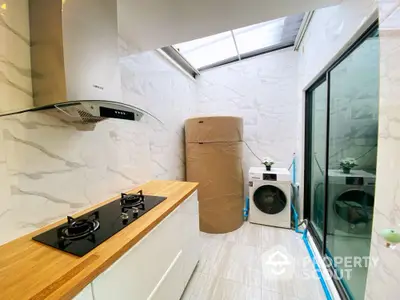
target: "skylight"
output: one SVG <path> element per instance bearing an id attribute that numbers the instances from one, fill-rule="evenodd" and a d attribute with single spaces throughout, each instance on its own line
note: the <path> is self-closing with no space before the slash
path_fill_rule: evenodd
<path id="1" fill-rule="evenodd" d="M 199 70 L 203 70 L 260 54 L 288 47 L 293 46 L 302 21 L 304 14 L 301 14 L 277 19 L 229 31 L 206 37 L 174 45 L 173 47 L 194 67 Z"/>

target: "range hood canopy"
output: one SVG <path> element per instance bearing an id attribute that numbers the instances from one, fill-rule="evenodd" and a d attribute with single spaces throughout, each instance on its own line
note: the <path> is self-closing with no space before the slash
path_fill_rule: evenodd
<path id="1" fill-rule="evenodd" d="M 93 124 L 108 118 L 125 119 L 125 120 L 138 121 L 142 118 L 144 114 L 147 114 L 161 122 L 160 120 L 151 114 L 137 107 L 123 103 L 113 101 L 99 100 L 83 100 L 79 101 L 70 101 L 47 105 L 13 112 L 2 114 L 0 116 L 8 116 L 28 112 L 43 111 L 52 115 L 56 116 L 60 119 L 70 123 Z"/>
<path id="2" fill-rule="evenodd" d="M 139 121 L 145 113 L 160 121 L 149 113 L 139 108 L 121 102 L 121 80 L 119 66 L 117 7 L 117 0 L 71 0 L 67 1 L 59 0 L 29 0 L 29 12 L 31 47 L 32 80 L 34 107 L 1 115 L 11 115 L 31 111 L 45 111 L 65 121 L 77 124 L 94 124 L 108 118 L 112 118 Z"/>

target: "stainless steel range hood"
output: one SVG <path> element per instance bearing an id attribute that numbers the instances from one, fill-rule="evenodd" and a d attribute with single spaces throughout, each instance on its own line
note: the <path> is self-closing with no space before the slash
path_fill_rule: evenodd
<path id="1" fill-rule="evenodd" d="M 29 111 L 39 111 L 44 110 L 66 121 L 74 123 L 88 123 L 93 124 L 108 118 L 114 118 L 138 121 L 147 112 L 138 108 L 122 102 L 121 80 L 119 66 L 117 8 L 117 0 L 29 0 L 29 8 L 31 51 L 32 81 L 34 108 L 6 114 L 7 115 Z"/>
<path id="2" fill-rule="evenodd" d="M 0 116 L 8 116 L 28 112 L 42 111 L 49 115 L 51 115 L 74 126 L 78 129 L 87 131 L 95 128 L 96 123 L 109 118 L 121 119 L 133 121 L 139 121 L 144 115 L 148 115 L 162 124 L 164 123 L 155 116 L 148 112 L 137 107 L 119 102 L 102 100 L 83 100 L 79 101 L 69 101 L 47 105 L 1 114 Z"/>

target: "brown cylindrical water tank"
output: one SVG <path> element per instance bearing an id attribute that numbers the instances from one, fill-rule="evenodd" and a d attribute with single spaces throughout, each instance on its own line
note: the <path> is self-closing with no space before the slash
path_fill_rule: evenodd
<path id="1" fill-rule="evenodd" d="M 224 233 L 233 231 L 240 227 L 243 223 L 244 191 L 242 160 L 243 120 L 237 117 L 201 117 L 197 118 L 188 119 L 185 124 L 186 152 L 186 175 L 188 181 L 200 182 L 198 193 L 199 197 L 200 230 L 209 233 Z"/>

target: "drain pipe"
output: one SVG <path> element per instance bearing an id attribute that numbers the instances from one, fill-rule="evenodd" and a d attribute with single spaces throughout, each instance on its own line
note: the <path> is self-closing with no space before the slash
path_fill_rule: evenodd
<path id="1" fill-rule="evenodd" d="M 325 280 L 322 275 L 322 272 L 317 262 L 316 258 L 307 238 L 308 228 L 308 219 L 303 220 L 305 226 L 304 230 L 299 229 L 299 224 L 298 215 L 293 202 L 292 201 L 291 207 L 294 218 L 294 229 L 296 233 L 302 234 L 302 239 L 305 245 L 309 255 L 312 261 L 320 282 L 325 294 L 327 300 L 331 300 L 333 299 Z M 292 184 L 296 187 L 296 164 L 295 155 L 294 153 L 292 163 L 293 173 L 292 178 L 293 182 Z"/>
<path id="2" fill-rule="evenodd" d="M 299 225 L 298 214 L 297 214 L 295 206 L 293 202 L 294 200 L 295 202 L 297 194 L 296 177 L 296 153 L 293 153 L 293 157 L 291 166 L 292 172 L 292 183 L 293 191 L 295 194 L 293 198 L 292 196 L 292 200 L 291 207 L 292 213 L 294 217 L 294 228 L 296 233 L 303 233 L 303 231 L 299 229 Z"/>
<path id="3" fill-rule="evenodd" d="M 245 200 L 245 206 L 243 210 L 243 217 L 244 221 L 247 221 L 248 220 L 249 208 L 249 197 L 246 197 Z"/>
<path id="4" fill-rule="evenodd" d="M 296 233 L 304 234 L 304 231 L 299 229 L 298 219 L 298 215 L 296 211 L 293 202 L 291 205 L 292 211 L 294 218 L 294 228 Z"/>
<path id="5" fill-rule="evenodd" d="M 292 182 L 296 187 L 296 153 L 293 153 L 292 166 Z"/>

